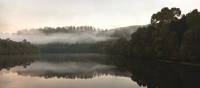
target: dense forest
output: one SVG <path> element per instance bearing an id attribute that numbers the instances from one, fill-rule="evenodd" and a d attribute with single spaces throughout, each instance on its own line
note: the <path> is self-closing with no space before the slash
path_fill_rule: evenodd
<path id="1" fill-rule="evenodd" d="M 186 14 L 181 14 L 181 10 L 178 8 L 169 8 L 165 7 L 158 12 L 152 15 L 151 19 L 151 23 L 148 26 L 144 27 L 140 27 L 136 32 L 132 33 L 131 38 L 130 40 L 118 39 L 118 41 L 112 45 L 114 47 L 110 47 L 109 51 L 111 54 L 127 56 L 127 57 L 131 57 L 137 59 L 156 59 L 165 60 L 178 61 L 199 62 L 200 60 L 200 53 L 199 55 L 200 49 L 200 12 L 196 9 Z"/>
<path id="2" fill-rule="evenodd" d="M 0 39 L 0 55 L 20 55 L 31 54 L 35 54 L 39 52 L 39 50 L 29 42 L 26 40 L 24 40 L 20 42 L 13 41 L 9 39 Z"/>

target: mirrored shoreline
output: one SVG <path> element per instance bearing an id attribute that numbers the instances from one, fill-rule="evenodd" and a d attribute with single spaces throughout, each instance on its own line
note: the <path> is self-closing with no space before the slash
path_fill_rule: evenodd
<path id="1" fill-rule="evenodd" d="M 54 54 L 48 55 L 39 56 L 1 56 L 0 67 L 1 67 L 0 76 L 0 85 L 4 88 L 12 88 L 11 86 L 15 85 L 19 85 L 21 84 L 20 88 L 27 88 L 27 84 L 31 85 L 30 88 L 35 88 L 37 84 L 41 85 L 37 87 L 50 88 L 47 84 L 51 83 L 51 85 L 60 88 L 72 87 L 79 88 L 122 88 L 141 88 L 145 87 L 150 88 L 186 88 L 195 86 L 199 86 L 200 78 L 199 73 L 200 75 L 200 67 L 197 65 L 190 65 L 178 63 L 172 63 L 159 61 L 147 60 L 138 60 L 134 59 L 124 60 L 125 58 L 120 57 L 116 57 L 96 54 L 86 54 L 82 55 L 74 54 Z M 1 84 L 7 82 L 7 87 Z"/>

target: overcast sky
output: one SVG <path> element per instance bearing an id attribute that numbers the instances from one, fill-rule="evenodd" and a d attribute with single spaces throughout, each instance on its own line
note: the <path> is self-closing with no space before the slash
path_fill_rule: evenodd
<path id="1" fill-rule="evenodd" d="M 93 26 L 99 28 L 113 28 L 125 26 L 136 25 L 144 25 L 149 23 L 151 15 L 159 10 L 164 7 L 180 7 L 183 13 L 189 12 L 195 8 L 200 9 L 200 0 L 0 0 L 0 32 L 14 32 L 21 29 L 34 28 L 42 27 L 47 26 L 53 27 L 62 26 L 68 26 L 73 25 L 77 26 L 84 25 L 88 25 Z"/>

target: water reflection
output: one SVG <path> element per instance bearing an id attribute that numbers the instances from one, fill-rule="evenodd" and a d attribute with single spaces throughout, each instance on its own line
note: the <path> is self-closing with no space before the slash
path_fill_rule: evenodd
<path id="1" fill-rule="evenodd" d="M 60 88 L 140 88 L 144 87 L 151 88 L 194 88 L 194 87 L 198 88 L 200 81 L 200 66 L 198 65 L 182 63 L 176 63 L 159 61 L 147 60 L 139 60 L 129 59 L 121 57 L 111 57 L 106 55 L 92 54 L 45 54 L 47 55 L 33 56 L 1 56 L 0 63 L 0 69 L 1 67 L 0 76 L 0 88 Z M 6 68 L 8 70 L 2 70 Z"/>
<path id="2" fill-rule="evenodd" d="M 61 54 L 56 57 L 56 55 L 41 55 L 40 58 L 30 64 L 26 67 L 23 66 L 23 64 L 19 65 L 12 66 L 12 68 L 8 70 L 1 70 L 0 73 L 0 87 L 5 88 L 140 88 L 135 82 L 131 81 L 131 77 L 130 79 L 131 74 L 129 72 L 123 71 L 119 71 L 117 67 L 112 64 L 107 62 L 111 62 L 107 59 L 105 59 L 105 56 L 101 57 L 99 56 L 101 55 L 81 55 L 77 56 L 71 55 L 70 56 Z"/>
<path id="3" fill-rule="evenodd" d="M 91 63 L 106 64 L 112 64 L 112 62 L 114 61 L 110 60 L 110 56 L 109 55 L 99 54 L 92 53 L 76 54 L 71 53 L 73 54 L 66 54 L 60 53 L 62 54 L 44 54 L 40 55 L 40 59 L 39 61 L 49 62 L 53 63 L 64 62 L 82 62 Z"/>
<path id="4" fill-rule="evenodd" d="M 26 75 L 33 76 L 37 76 L 41 77 L 50 78 L 56 77 L 59 78 L 74 79 L 79 78 L 84 79 L 93 78 L 99 76 L 99 77 L 103 75 L 121 76 L 122 77 L 129 77 L 132 75 L 128 72 L 121 72 L 114 66 L 110 65 L 106 65 L 94 63 L 72 62 L 62 62 L 58 63 L 42 62 L 35 62 L 26 68 L 24 68 L 20 66 L 15 67 L 10 70 L 17 73 L 20 75 L 28 76 Z"/>
<path id="5" fill-rule="evenodd" d="M 131 81 L 131 79 L 126 77 L 122 77 L 108 76 L 95 77 L 92 79 L 73 79 L 57 78 L 52 78 L 46 79 L 42 77 L 38 77 L 26 76 L 19 75 L 16 73 L 12 73 L 11 72 L 4 74 L 0 75 L 0 88 L 139 88 L 139 87 L 135 82 Z"/>
<path id="6" fill-rule="evenodd" d="M 38 59 L 38 55 L 11 55 L 13 56 L 7 55 L 0 55 L 0 70 L 5 69 L 9 69 L 16 66 L 24 66 L 25 67 L 29 65 L 34 61 Z"/>
<path id="7" fill-rule="evenodd" d="M 130 60 L 126 60 L 126 62 L 123 58 L 123 60 L 120 60 L 115 63 L 119 68 L 124 67 L 121 69 L 125 69 L 132 73 L 131 79 L 136 82 L 137 82 L 138 85 L 143 86 L 147 86 L 147 88 L 197 88 L 199 87 L 200 79 L 200 66 L 198 65 L 182 63 L 177 63 L 161 61 L 145 60 L 133 60 L 135 59 Z"/>

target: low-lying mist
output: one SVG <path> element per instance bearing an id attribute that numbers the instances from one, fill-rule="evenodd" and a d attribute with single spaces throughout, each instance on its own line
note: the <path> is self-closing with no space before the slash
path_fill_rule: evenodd
<path id="1" fill-rule="evenodd" d="M 7 38 L 8 38 L 15 41 L 21 41 L 25 39 L 33 44 L 42 44 L 57 43 L 74 44 L 79 43 L 77 44 L 88 43 L 93 43 L 110 40 L 112 39 L 123 38 L 130 39 L 131 34 L 136 31 L 139 26 L 132 26 L 124 27 L 113 29 L 108 30 L 100 29 L 95 28 L 90 26 L 83 26 L 77 27 L 71 26 L 68 26 L 64 27 L 56 27 L 58 28 L 47 27 L 35 29 L 25 30 L 18 31 L 17 33 L 7 34 L 9 33 L 2 33 L 0 34 L 0 38 L 6 39 Z"/>
<path id="2" fill-rule="evenodd" d="M 1 34 L 0 38 L 6 39 L 7 38 L 8 38 L 15 41 L 21 41 L 25 39 L 33 44 L 40 44 L 57 43 L 65 43 L 69 44 L 82 43 L 94 43 L 108 40 L 112 39 L 116 39 L 113 37 L 111 37 L 111 34 L 100 34 L 97 32 L 85 32 L 69 33 L 55 33 L 47 35 L 43 33 L 35 32 L 37 33 L 23 34 L 16 34 L 18 33 L 10 34 Z"/>

